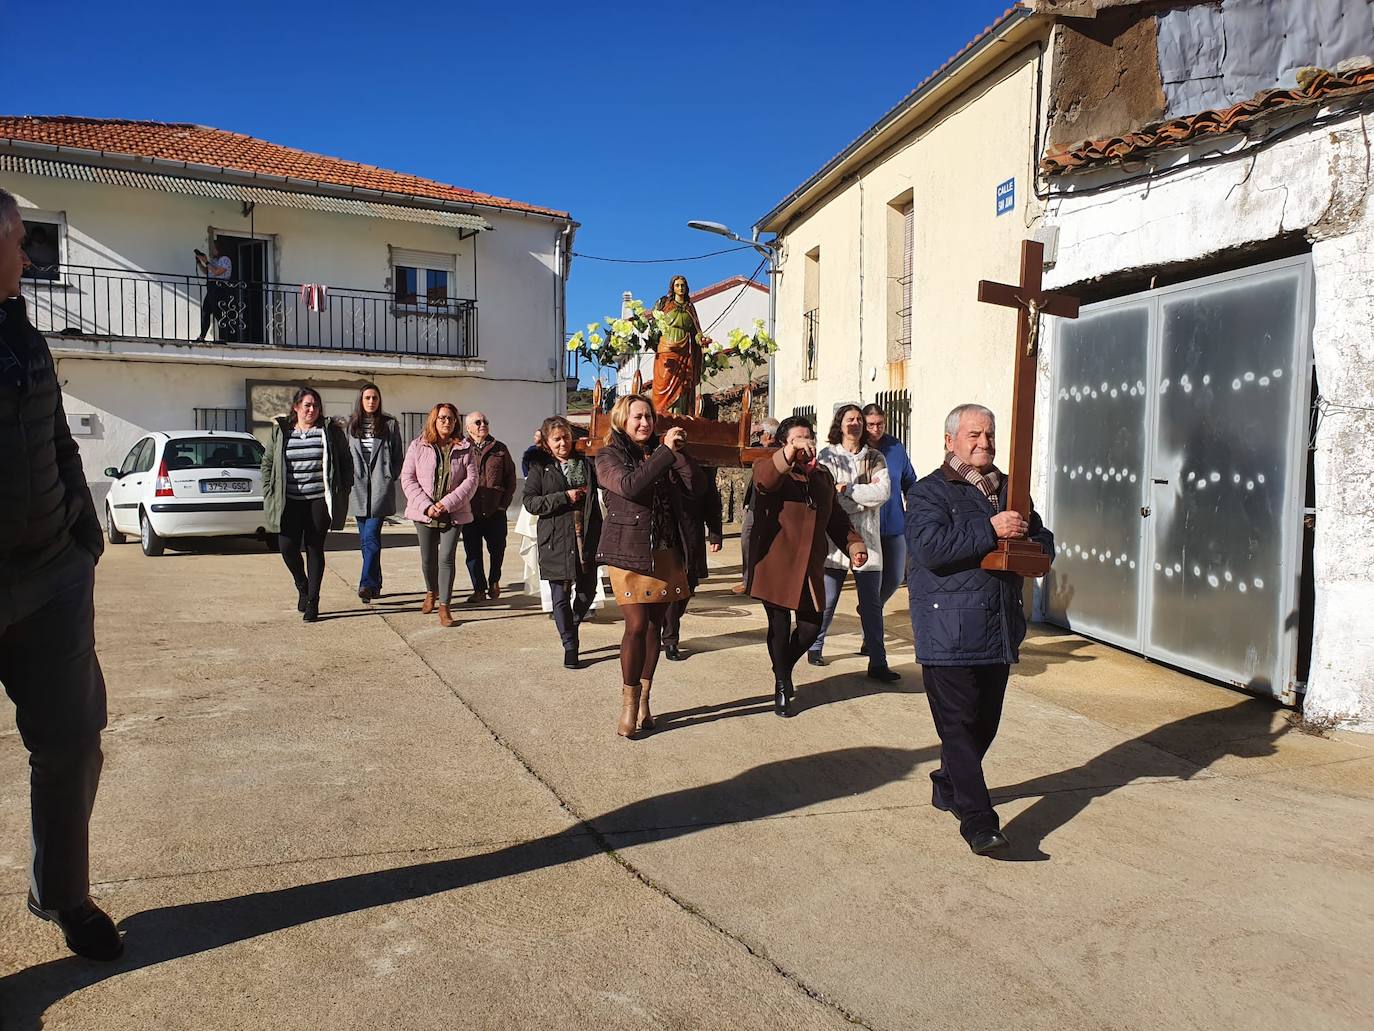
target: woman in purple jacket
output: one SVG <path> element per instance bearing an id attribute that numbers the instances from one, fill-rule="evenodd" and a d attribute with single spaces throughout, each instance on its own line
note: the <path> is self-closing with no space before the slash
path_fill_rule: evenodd
<path id="1" fill-rule="evenodd" d="M 428 414 L 422 434 L 410 443 L 402 468 L 401 483 L 407 501 L 405 514 L 416 527 L 426 591 L 422 612 L 428 614 L 434 611 L 437 596 L 440 626 L 453 626 L 450 608 L 456 566 L 456 549 L 460 534 L 456 527 L 472 521 L 470 502 L 478 483 L 472 464 L 473 449 L 458 433 L 458 412 L 452 404 L 439 403 Z"/>

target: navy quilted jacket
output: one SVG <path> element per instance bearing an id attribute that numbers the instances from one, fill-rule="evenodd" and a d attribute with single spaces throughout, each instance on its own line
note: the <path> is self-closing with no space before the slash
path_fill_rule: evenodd
<path id="1" fill-rule="evenodd" d="M 1022 605 L 1022 578 L 1013 574 L 988 572 L 978 566 L 983 556 L 995 549 L 997 539 L 990 520 L 995 511 L 977 487 L 942 467 L 916 482 L 907 493 L 906 534 L 908 546 L 908 588 L 917 659 L 923 666 L 1016 664 L 1027 627 Z M 1053 557 L 1053 537 L 1033 510 L 1029 517 L 1030 537 Z M 1006 484 L 1003 480 L 1001 500 L 1005 507 Z"/>

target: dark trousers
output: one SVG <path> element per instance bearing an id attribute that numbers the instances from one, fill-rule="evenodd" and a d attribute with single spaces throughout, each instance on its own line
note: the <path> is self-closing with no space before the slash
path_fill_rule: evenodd
<path id="1" fill-rule="evenodd" d="M 661 637 L 661 642 L 664 647 L 675 647 L 679 646 L 681 619 L 688 605 L 690 598 L 685 598 L 668 604 L 666 609 Z"/>
<path id="2" fill-rule="evenodd" d="M 213 317 L 219 322 L 221 327 L 221 337 L 226 338 L 234 334 L 224 334 L 224 324 L 229 305 L 235 300 L 235 294 L 228 286 L 211 280 L 207 285 L 202 302 L 201 323 L 199 335 L 202 340 L 208 331 Z"/>
<path id="3" fill-rule="evenodd" d="M 767 644 L 775 679 L 790 683 L 793 670 L 798 660 L 811 648 L 820 632 L 823 615 L 816 609 L 808 592 L 804 591 L 799 608 L 795 611 L 769 602 L 763 602 L 768 619 Z M 796 626 L 792 628 L 792 619 L 795 614 Z"/>
<path id="4" fill-rule="evenodd" d="M 941 742 L 941 766 L 931 774 L 933 785 L 932 802 L 939 808 L 950 811 L 960 818 L 960 833 L 967 839 L 980 830 L 999 828 L 998 817 L 993 809 L 981 764 L 997 733 L 1010 667 L 1006 664 L 970 666 L 922 666 L 925 692 Z"/>
<path id="5" fill-rule="evenodd" d="M 310 500 L 287 498 L 282 515 L 278 543 L 281 556 L 292 576 L 298 590 L 306 590 L 308 598 L 318 600 L 325 567 L 325 538 L 330 526 L 330 517 L 326 501 L 322 498 Z M 302 548 L 306 559 L 302 561 Z"/>
<path id="6" fill-rule="evenodd" d="M 0 567 L 0 681 L 16 706 L 16 722 L 22 742 L 29 753 L 32 839 L 31 889 L 40 908 L 67 909 L 81 904 L 89 893 L 89 824 L 103 762 L 99 734 L 106 724 L 106 688 L 95 651 L 93 591 L 94 561 L 90 554 L 73 543 L 62 556 L 36 572 L 15 576 Z"/>
<path id="7" fill-rule="evenodd" d="M 486 592 L 490 585 L 499 585 L 507 535 L 507 518 L 503 510 L 462 525 L 462 531 L 466 565 L 474 592 Z M 490 567 L 484 572 L 483 543 L 490 555 Z"/>
<path id="8" fill-rule="evenodd" d="M 750 548 L 749 541 L 752 531 L 754 515 L 752 507 L 747 507 L 744 512 L 740 533 L 741 569 L 741 582 L 748 582 L 750 566 Z"/>
<path id="9" fill-rule="evenodd" d="M 581 571 L 576 581 L 549 581 L 553 618 L 565 651 L 576 651 L 579 647 L 578 626 L 590 608 L 595 595 L 597 570 L 594 565 L 591 569 Z"/>

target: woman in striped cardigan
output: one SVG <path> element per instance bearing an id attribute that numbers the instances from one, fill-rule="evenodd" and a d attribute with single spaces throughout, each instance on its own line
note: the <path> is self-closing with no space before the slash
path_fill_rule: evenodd
<path id="1" fill-rule="evenodd" d="M 290 414 L 276 417 L 272 425 L 271 439 L 261 465 L 264 502 L 264 521 L 268 530 L 278 534 L 279 551 L 297 587 L 297 608 L 307 622 L 318 620 L 319 600 L 325 565 L 324 548 L 327 531 L 343 528 L 353 477 L 346 439 L 339 425 L 325 418 L 320 393 L 304 386 L 294 393 Z"/>

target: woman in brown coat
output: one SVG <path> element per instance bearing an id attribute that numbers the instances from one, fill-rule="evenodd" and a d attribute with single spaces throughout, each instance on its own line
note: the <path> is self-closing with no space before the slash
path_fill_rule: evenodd
<path id="1" fill-rule="evenodd" d="M 813 427 L 805 418 L 794 416 L 783 421 L 778 427 L 779 450 L 755 463 L 753 470 L 755 507 L 749 549 L 753 564 L 747 572 L 748 594 L 763 602 L 768 618 L 767 641 L 775 679 L 775 712 L 780 716 L 792 716 L 792 670 L 820 633 L 825 595 L 823 572 L 828 549 L 827 538 L 848 555 L 856 570 L 868 561 L 867 548 L 837 501 L 834 479 L 824 467 L 816 464 L 817 453 Z M 790 626 L 795 612 L 796 628 Z"/>
<path id="2" fill-rule="evenodd" d="M 655 432 L 656 415 L 651 401 L 640 394 L 621 396 L 610 413 L 611 428 L 595 461 L 596 478 L 606 495 L 606 512 L 596 561 L 609 567 L 612 588 L 625 620 L 620 655 L 622 674 L 622 711 L 617 732 L 627 739 L 654 728 L 649 699 L 660 648 L 660 636 L 668 605 L 691 596 L 687 573 L 692 538 L 688 503 L 696 481 L 696 468 L 684 450 L 686 435 L 680 427 L 669 428 L 660 441 Z"/>

